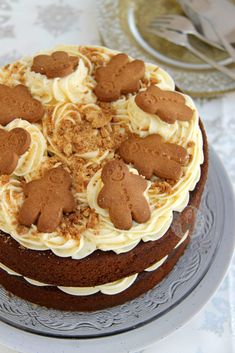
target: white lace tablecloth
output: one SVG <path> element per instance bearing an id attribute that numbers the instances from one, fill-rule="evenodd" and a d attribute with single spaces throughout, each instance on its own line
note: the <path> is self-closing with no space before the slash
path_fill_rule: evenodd
<path id="1" fill-rule="evenodd" d="M 0 0 L 0 65 L 5 64 L 23 55 L 36 52 L 41 49 L 47 48 L 62 43 L 85 44 L 99 44 L 100 40 L 96 24 L 95 13 L 96 2 L 91 0 Z M 203 309 L 185 326 L 168 337 L 145 350 L 146 353 L 160 352 L 165 353 L 235 353 L 235 259 L 226 277 L 219 289 Z M 198 107 L 207 129 L 208 138 L 210 143 L 219 154 L 231 178 L 234 188 L 235 186 L 235 93 L 230 93 L 220 98 L 208 100 L 197 100 Z M 0 353 L 9 353 L 14 351 L 0 345 Z M 37 347 L 34 353 L 39 351 Z"/>

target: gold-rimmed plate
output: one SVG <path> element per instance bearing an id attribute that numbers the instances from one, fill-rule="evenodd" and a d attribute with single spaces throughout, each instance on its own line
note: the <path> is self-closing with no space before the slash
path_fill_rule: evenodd
<path id="1" fill-rule="evenodd" d="M 115 1 L 111 0 L 98 0 L 97 12 L 98 22 L 101 35 L 105 45 L 112 48 L 125 52 L 134 57 L 142 58 L 143 60 L 157 64 L 165 69 L 172 75 L 180 89 L 194 96 L 215 96 L 235 89 L 235 81 L 229 78 L 222 73 L 208 67 L 186 49 L 171 43 L 147 32 L 146 27 L 156 16 L 166 14 L 184 14 L 176 0 L 119 0 Z M 190 36 L 191 43 L 198 49 L 208 56 L 225 65 L 231 63 L 231 60 L 226 53 L 201 42 L 194 37 Z M 235 64 L 230 64 L 229 67 L 235 70 Z"/>

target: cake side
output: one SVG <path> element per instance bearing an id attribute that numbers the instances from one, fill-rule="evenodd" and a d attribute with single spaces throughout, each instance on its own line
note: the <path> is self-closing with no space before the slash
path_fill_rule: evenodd
<path id="1" fill-rule="evenodd" d="M 137 297 L 151 289 L 165 277 L 172 269 L 184 251 L 189 242 L 190 238 L 189 236 L 185 242 L 181 245 L 161 267 L 154 271 L 150 272 L 144 272 L 139 275 L 137 280 L 127 289 L 117 294 L 111 295 L 102 294 L 101 292 L 91 295 L 71 295 L 63 292 L 55 287 L 47 286 L 37 286 L 29 283 L 23 279 L 16 276 L 7 274 L 7 272 L 0 269 L 0 281 L 3 286 L 12 293 L 24 299 L 39 305 L 60 310 L 79 311 L 95 311 L 122 304 Z"/>

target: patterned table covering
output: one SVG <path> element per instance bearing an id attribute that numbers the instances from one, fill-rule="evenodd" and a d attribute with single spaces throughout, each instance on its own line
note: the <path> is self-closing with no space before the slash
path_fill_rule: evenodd
<path id="1" fill-rule="evenodd" d="M 96 0 L 90 0 L 13 0 L 0 0 L 0 65 L 10 62 L 26 54 L 32 54 L 43 48 L 49 48 L 61 43 L 82 44 L 100 44 L 100 39 L 96 23 L 95 12 Z M 235 353 L 235 258 L 234 260 L 227 276 L 216 293 L 203 309 L 189 323 L 166 338 L 143 351 L 149 353 L 159 352 L 164 353 Z M 216 99 L 206 100 L 197 100 L 197 105 L 205 123 L 210 144 L 215 148 L 224 164 L 235 188 L 235 92 Z M 0 353 L 11 353 L 16 352 L 0 345 Z"/>

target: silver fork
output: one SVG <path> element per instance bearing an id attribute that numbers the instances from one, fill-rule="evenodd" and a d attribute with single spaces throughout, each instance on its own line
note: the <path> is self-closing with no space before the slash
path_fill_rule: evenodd
<path id="1" fill-rule="evenodd" d="M 232 71 L 226 67 L 223 66 L 208 57 L 192 46 L 189 41 L 188 38 L 187 34 L 177 32 L 173 30 L 168 30 L 164 28 L 158 27 L 160 28 L 156 28 L 148 27 L 147 30 L 151 33 L 152 33 L 177 45 L 183 46 L 193 53 L 196 56 L 207 63 L 211 66 L 222 72 L 232 79 L 235 80 L 235 72 Z"/>
<path id="2" fill-rule="evenodd" d="M 159 27 L 163 27 L 167 29 L 175 30 L 186 34 L 191 34 L 195 36 L 204 42 L 221 50 L 225 50 L 224 48 L 217 43 L 208 39 L 199 33 L 191 21 L 187 18 L 183 16 L 177 15 L 162 15 L 164 16 L 159 16 L 154 19 L 148 26 L 154 28 Z"/>
<path id="3" fill-rule="evenodd" d="M 223 45 L 226 50 L 230 55 L 232 58 L 234 62 L 235 60 L 235 50 L 231 44 L 229 42 L 224 35 L 223 36 L 217 28 L 216 28 L 215 24 L 211 23 L 213 22 L 207 18 L 203 16 L 203 18 L 209 22 L 220 41 Z"/>

